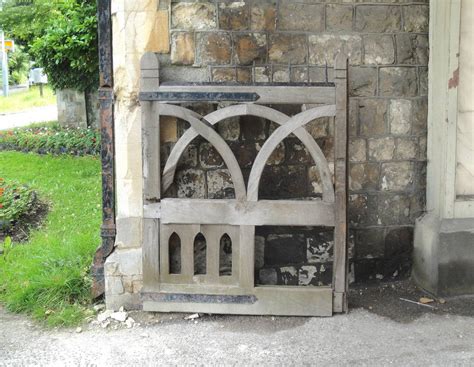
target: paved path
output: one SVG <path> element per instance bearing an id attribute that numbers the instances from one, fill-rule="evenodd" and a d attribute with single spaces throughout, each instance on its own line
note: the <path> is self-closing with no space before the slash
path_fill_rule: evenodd
<path id="1" fill-rule="evenodd" d="M 32 109 L 19 112 L 11 113 L 0 113 L 0 130 L 6 130 L 18 127 L 26 126 L 35 123 L 57 120 L 58 116 L 57 109 L 57 105 L 52 105 L 48 106 L 42 107 L 37 107 Z"/>
<path id="2" fill-rule="evenodd" d="M 74 330 L 46 331 L 34 325 L 24 317 L 8 314 L 0 309 L 0 366 L 144 366 L 173 365 L 226 366 L 230 365 L 247 366 L 261 365 L 270 366 L 298 366 L 302 365 L 335 366 L 474 366 L 474 318 L 448 315 L 429 314 L 409 323 L 399 323 L 361 309 L 353 310 L 349 315 L 341 315 L 330 318 L 293 318 L 205 316 L 197 321 L 184 321 L 183 315 L 151 314 L 141 314 L 147 325 L 126 329 L 111 330 L 93 326 L 78 334 Z M 139 314 L 132 316 L 140 320 Z"/>

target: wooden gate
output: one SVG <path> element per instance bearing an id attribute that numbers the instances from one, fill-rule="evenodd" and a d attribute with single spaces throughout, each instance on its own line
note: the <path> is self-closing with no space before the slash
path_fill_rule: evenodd
<path id="1" fill-rule="evenodd" d="M 144 285 L 142 296 L 144 310 L 153 311 L 325 316 L 347 311 L 347 119 L 347 58 L 341 54 L 335 59 L 335 83 L 311 84 L 254 84 L 250 85 L 198 84 L 159 84 L 159 64 L 155 53 L 146 53 L 142 60 L 140 101 L 142 110 L 144 223 L 143 228 L 143 267 Z M 254 247 L 255 227 L 260 225 L 285 226 L 319 226 L 334 227 L 335 241 L 332 285 L 327 287 L 256 286 L 254 280 Z M 303 143 L 319 170 L 323 191 L 322 200 L 258 200 L 259 184 L 266 163 L 275 148 L 292 133 Z M 162 198 L 162 194 L 173 182 L 179 159 L 189 144 L 198 136 L 203 137 L 219 152 L 230 173 L 235 191 L 235 199 L 224 200 L 200 199 Z M 214 129 L 214 125 L 227 118 L 248 115 L 267 119 L 279 125 L 263 145 L 253 163 L 247 186 L 236 158 L 226 142 Z M 319 146 L 305 128 L 306 124 L 318 118 L 335 116 L 335 190 L 327 161 Z M 162 172 L 160 168 L 160 116 L 173 116 L 188 122 L 190 127 L 174 146 Z M 203 116 L 176 104 L 184 102 L 218 102 L 222 101 L 238 103 Z M 194 267 L 194 239 L 199 233 L 205 237 L 207 245 L 205 274 L 196 274 Z M 231 272 L 222 276 L 219 271 L 219 253 L 222 236 L 227 236 L 232 242 Z M 290 117 L 264 104 L 306 104 L 323 106 L 308 109 L 290 118 Z M 170 239 L 176 235 L 180 238 L 181 268 L 177 271 L 170 270 Z"/>

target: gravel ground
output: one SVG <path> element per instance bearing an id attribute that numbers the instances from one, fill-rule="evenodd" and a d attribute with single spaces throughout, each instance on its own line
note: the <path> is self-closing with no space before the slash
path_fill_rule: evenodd
<path id="1" fill-rule="evenodd" d="M 203 315 L 195 320 L 185 320 L 183 314 L 165 314 L 133 312 L 129 315 L 138 323 L 132 328 L 128 329 L 121 324 L 112 324 L 106 330 L 96 324 L 85 324 L 80 332 L 73 330 L 45 330 L 23 316 L 9 314 L 0 309 L 0 366 L 129 366 L 186 365 L 281 365 L 378 366 L 390 365 L 399 366 L 474 366 L 474 318 L 466 315 L 472 315 L 474 306 L 473 298 L 447 299 L 442 309 L 435 301 L 436 310 L 398 300 L 401 294 L 415 301 L 418 295 L 415 289 L 405 282 L 388 285 L 354 288 L 352 297 L 356 306 L 349 314 L 325 318 L 271 317 L 254 317 Z"/>
<path id="2" fill-rule="evenodd" d="M 58 116 L 57 107 L 56 105 L 50 105 L 52 106 L 38 107 L 32 109 L 19 112 L 11 113 L 0 113 L 0 130 L 6 130 L 10 129 L 29 125 L 33 123 L 52 121 L 57 120 Z"/>

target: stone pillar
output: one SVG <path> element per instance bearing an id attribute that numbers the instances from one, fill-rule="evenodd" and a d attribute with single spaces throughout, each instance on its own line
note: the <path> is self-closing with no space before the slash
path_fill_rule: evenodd
<path id="1" fill-rule="evenodd" d="M 107 308 L 114 309 L 124 306 L 131 308 L 139 308 L 139 291 L 142 284 L 141 249 L 142 235 L 141 231 L 143 211 L 142 206 L 141 125 L 141 113 L 138 99 L 140 58 L 147 51 L 159 51 L 156 41 L 158 35 L 156 31 L 157 23 L 157 1 L 141 0 L 112 0 L 113 48 L 115 109 L 116 189 L 117 215 L 117 227 L 116 248 L 114 252 L 107 260 L 105 266 L 106 285 L 105 289 Z"/>
<path id="2" fill-rule="evenodd" d="M 435 294 L 444 295 L 453 295 L 474 293 L 474 165 L 474 101 L 472 82 L 474 74 L 472 59 L 472 45 L 474 41 L 474 3 L 469 0 L 447 0 L 445 1 L 433 1 L 430 8 L 430 55 L 429 80 L 428 145 L 427 195 L 427 213 L 417 220 L 415 230 L 413 275 L 418 284 Z"/>
<path id="3" fill-rule="evenodd" d="M 71 89 L 56 90 L 57 97 L 58 117 L 59 124 L 64 127 L 78 127 L 87 128 L 87 115 L 85 97 L 84 93 Z"/>

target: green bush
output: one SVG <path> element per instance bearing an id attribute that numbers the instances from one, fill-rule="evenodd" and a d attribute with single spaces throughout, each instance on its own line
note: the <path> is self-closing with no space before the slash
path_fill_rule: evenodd
<path id="1" fill-rule="evenodd" d="M 5 230 L 15 223 L 19 218 L 30 210 L 34 203 L 36 197 L 35 193 L 31 188 L 14 181 L 7 181 L 0 177 L 0 230 Z"/>
<path id="2" fill-rule="evenodd" d="M 0 132 L 0 150 L 14 150 L 26 152 L 33 152 L 41 154 L 61 154 L 84 155 L 97 155 L 100 151 L 100 135 L 97 130 L 86 128 L 63 128 L 56 125 L 48 126 L 24 128 Z"/>

